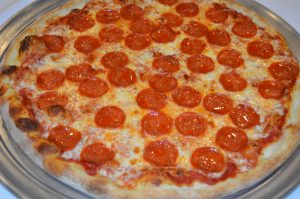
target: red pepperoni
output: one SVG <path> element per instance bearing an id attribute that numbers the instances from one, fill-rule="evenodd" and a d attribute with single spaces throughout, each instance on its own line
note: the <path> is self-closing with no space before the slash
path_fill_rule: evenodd
<path id="1" fill-rule="evenodd" d="M 263 59 L 267 59 L 272 57 L 274 53 L 274 51 L 273 46 L 269 43 L 261 41 L 253 41 L 249 43 L 247 47 L 247 52 L 248 50 L 249 55 L 256 57 L 262 58 Z"/>
<path id="2" fill-rule="evenodd" d="M 225 6 L 221 6 L 217 5 L 219 6 L 215 6 L 207 10 L 205 14 L 207 18 L 215 23 L 221 23 L 225 21 L 227 19 L 229 15 L 228 8 L 224 7 Z"/>
<path id="3" fill-rule="evenodd" d="M 228 46 L 226 45 L 230 44 L 231 40 L 229 33 L 228 33 L 224 30 L 216 29 L 212 29 L 214 30 L 209 31 L 206 36 L 209 43 L 214 45 L 223 46 Z"/>
<path id="4" fill-rule="evenodd" d="M 50 130 L 48 138 L 48 140 L 52 142 L 56 145 L 63 151 L 67 151 L 72 149 L 75 148 L 78 143 L 81 139 L 81 133 L 75 129 L 72 128 L 68 126 L 63 126 L 59 125 Z"/>
<path id="5" fill-rule="evenodd" d="M 190 71 L 197 73 L 202 73 L 204 74 L 213 71 L 215 66 L 213 61 L 210 57 L 203 55 L 197 54 L 192 56 L 187 59 L 187 65 Z"/>
<path id="6" fill-rule="evenodd" d="M 241 56 L 240 52 L 239 52 L 235 50 L 230 48 L 223 49 L 225 50 L 220 51 L 217 57 L 218 62 L 223 65 L 228 66 L 235 68 L 239 67 L 240 66 L 244 63 L 244 61 Z"/>
<path id="7" fill-rule="evenodd" d="M 237 127 L 245 129 L 253 127 L 259 124 L 260 122 L 260 116 L 256 113 L 254 109 L 248 105 L 240 104 L 234 108 L 230 113 L 229 115 L 232 121 Z"/>
<path id="8" fill-rule="evenodd" d="M 248 20 L 243 20 L 245 21 L 240 21 L 236 22 L 232 28 L 232 32 L 236 35 L 240 37 L 246 38 L 250 38 L 254 37 L 257 33 L 257 27 L 252 21 Z"/>
<path id="9" fill-rule="evenodd" d="M 129 4 L 131 5 L 128 5 L 122 8 L 121 9 L 120 11 L 121 17 L 127 20 L 134 20 L 139 18 L 144 15 L 144 10 L 140 7 L 139 7 L 134 4 Z"/>
<path id="10" fill-rule="evenodd" d="M 158 140 L 160 141 L 155 141 L 150 143 L 145 147 L 144 152 L 144 159 L 148 162 L 156 166 L 164 167 L 177 165 L 176 164 L 177 159 L 178 155 L 178 152 L 174 144 L 173 144 L 166 140 Z"/>
<path id="11" fill-rule="evenodd" d="M 92 144 L 84 147 L 80 155 L 80 160 L 83 162 L 95 164 L 104 164 L 114 159 L 115 153 L 108 148 L 103 144 L 99 142 Z"/>
<path id="12" fill-rule="evenodd" d="M 91 77 L 93 78 L 89 78 L 82 81 L 80 83 L 78 90 L 81 95 L 92 98 L 96 98 L 102 96 L 108 91 L 108 87 L 106 82 L 102 80 L 97 78 L 98 77 Z"/>
<path id="13" fill-rule="evenodd" d="M 162 14 L 162 24 L 166 26 L 171 28 L 173 27 L 177 27 L 181 25 L 183 23 L 183 19 L 179 16 L 172 13 L 166 13 Z"/>
<path id="14" fill-rule="evenodd" d="M 130 30 L 137 33 L 147 33 L 151 32 L 154 28 L 155 27 L 154 23 L 150 20 L 146 18 L 140 18 L 138 19 L 137 19 L 131 22 L 129 26 Z"/>
<path id="15" fill-rule="evenodd" d="M 98 126 L 104 128 L 117 128 L 121 127 L 124 123 L 126 118 L 124 111 L 117 107 L 113 106 L 106 106 L 97 111 L 97 112 L 95 116 L 95 122 L 97 125 Z"/>
<path id="16" fill-rule="evenodd" d="M 109 43 L 115 43 L 120 42 L 123 38 L 123 30 L 120 29 L 112 26 L 111 26 L 103 28 L 103 29 L 100 31 L 99 36 L 102 42 Z"/>
<path id="17" fill-rule="evenodd" d="M 102 57 L 101 62 L 105 68 L 112 69 L 119 68 L 123 67 L 129 63 L 129 61 L 128 57 L 125 53 L 117 51 L 113 51 L 115 52 L 111 52 L 107 53 Z"/>
<path id="18" fill-rule="evenodd" d="M 47 91 L 49 92 L 44 93 L 39 96 L 38 97 L 36 103 L 38 108 L 41 109 L 45 109 L 51 106 L 59 105 L 60 106 L 64 107 L 66 106 L 68 102 L 68 98 L 64 95 L 57 93 L 59 92 L 53 91 Z"/>
<path id="19" fill-rule="evenodd" d="M 145 49 L 149 46 L 150 46 L 151 42 L 151 38 L 148 35 L 144 34 L 135 33 L 128 35 L 125 39 L 125 45 L 129 48 L 133 50 L 135 50 L 139 51 Z"/>
<path id="20" fill-rule="evenodd" d="M 100 48 L 100 43 L 98 39 L 96 37 L 92 36 L 81 36 L 77 38 L 74 44 L 74 46 L 79 52 L 86 53 L 90 53 L 97 49 L 99 46 Z"/>
<path id="21" fill-rule="evenodd" d="M 170 132 L 172 125 L 172 118 L 170 117 L 164 113 L 160 112 L 151 112 L 146 115 L 143 118 L 141 122 L 141 125 L 143 133 L 150 135 L 157 136 L 170 133 Z"/>
<path id="22" fill-rule="evenodd" d="M 147 109 L 151 109 L 158 110 L 163 108 L 167 103 L 167 96 L 154 90 L 150 89 L 145 89 L 141 91 L 140 91 L 136 98 L 136 100 L 138 104 L 141 108 Z"/>
<path id="23" fill-rule="evenodd" d="M 92 66 L 88 64 L 84 63 L 76 65 L 73 65 L 69 66 L 66 70 L 66 78 L 70 81 L 79 82 L 95 75 L 96 74 L 96 70 L 92 68 Z"/>
<path id="24" fill-rule="evenodd" d="M 200 54 L 206 47 L 206 46 L 205 42 L 201 41 L 200 39 L 190 38 L 187 38 L 183 39 L 180 46 L 180 50 L 184 53 L 192 55 L 195 54 Z"/>
<path id="25" fill-rule="evenodd" d="M 247 86 L 247 81 L 237 73 L 235 72 L 230 72 L 228 73 L 224 73 L 220 76 L 219 81 L 220 81 L 222 85 L 225 90 L 235 92 L 244 90 Z"/>
<path id="26" fill-rule="evenodd" d="M 103 9 L 99 11 L 96 14 L 96 18 L 98 22 L 105 24 L 109 24 L 117 22 L 120 18 L 120 13 L 119 15 L 118 11 L 110 9 Z"/>
<path id="27" fill-rule="evenodd" d="M 126 87 L 130 86 L 136 82 L 136 77 L 135 73 L 131 69 L 123 67 L 124 68 L 117 68 L 113 69 L 109 72 L 107 77 L 109 81 L 109 82 L 118 87 Z"/>
<path id="28" fill-rule="evenodd" d="M 161 26 L 154 29 L 151 34 L 152 39 L 156 42 L 161 43 L 166 43 L 174 41 L 176 37 L 176 33 L 171 29 L 165 26 Z"/>
<path id="29" fill-rule="evenodd" d="M 179 1 L 177 0 L 158 0 L 159 2 L 160 3 L 165 5 L 169 5 L 170 6 L 175 4 Z"/>
<path id="30" fill-rule="evenodd" d="M 203 147 L 196 149 L 193 153 L 190 160 L 193 167 L 202 170 L 206 172 L 220 172 L 224 169 L 225 165 L 225 161 L 223 156 L 216 148 L 210 147 Z"/>
<path id="31" fill-rule="evenodd" d="M 267 99 L 280 99 L 284 96 L 286 87 L 284 84 L 278 81 L 265 80 L 265 81 L 260 82 L 258 86 L 258 90 L 261 96 Z"/>
<path id="32" fill-rule="evenodd" d="M 227 126 L 222 128 L 217 132 L 216 137 L 216 143 L 223 149 L 233 152 L 239 152 L 245 148 L 247 146 L 248 140 L 247 136 L 245 132 L 237 128 Z"/>
<path id="33" fill-rule="evenodd" d="M 77 9 L 73 10 L 72 10 L 67 19 L 67 24 L 73 29 L 80 32 L 84 31 L 94 26 L 95 24 L 94 20 L 92 18 L 82 11 Z"/>
<path id="34" fill-rule="evenodd" d="M 208 123 L 206 119 L 202 116 L 196 113 L 192 112 L 186 112 L 181 114 L 176 118 L 175 123 L 175 125 L 178 131 L 182 134 L 186 136 L 198 136 L 202 134 L 206 131 Z"/>
<path id="35" fill-rule="evenodd" d="M 272 77 L 278 80 L 292 80 L 292 81 L 296 80 L 299 73 L 299 67 L 294 63 L 283 61 L 285 62 L 277 62 L 270 65 L 268 69 Z"/>
<path id="36" fill-rule="evenodd" d="M 167 92 L 171 91 L 177 87 L 177 79 L 169 75 L 164 75 L 159 74 L 152 76 L 149 81 L 149 83 L 150 87 L 159 92 Z"/>
<path id="37" fill-rule="evenodd" d="M 185 34 L 195 37 L 202 37 L 206 35 L 208 31 L 208 29 L 204 24 L 194 21 L 190 21 L 190 23 L 185 26 L 183 30 Z"/>
<path id="38" fill-rule="evenodd" d="M 176 8 L 176 12 L 182 16 L 187 17 L 193 17 L 197 15 L 198 15 L 199 11 L 199 8 L 197 4 L 192 2 L 187 2 L 189 3 L 182 3 L 177 5 Z"/>
<path id="39" fill-rule="evenodd" d="M 211 93 L 213 94 L 208 94 L 203 100 L 203 105 L 205 109 L 211 112 L 219 114 L 225 114 L 229 113 L 232 109 L 233 107 L 233 103 L 231 99 L 231 98 L 224 94 L 216 93 Z"/>
<path id="40" fill-rule="evenodd" d="M 63 37 L 55 35 L 44 35 L 43 34 L 42 39 L 49 50 L 55 52 L 59 52 L 63 50 L 65 43 Z"/>
<path id="41" fill-rule="evenodd" d="M 179 62 L 177 58 L 173 56 L 159 56 L 154 59 L 152 64 L 153 68 L 157 69 L 161 69 L 163 72 L 174 73 L 172 72 L 177 72 L 179 69 Z"/>
<path id="42" fill-rule="evenodd" d="M 180 86 L 173 91 L 172 96 L 173 100 L 180 106 L 192 108 L 200 104 L 201 100 L 201 93 L 191 87 L 187 86 Z"/>
<path id="43" fill-rule="evenodd" d="M 65 76 L 63 72 L 54 69 L 50 69 L 45 71 L 44 71 L 39 74 L 38 75 L 36 81 L 37 86 L 39 89 L 46 90 L 50 90 L 55 89 L 63 85 L 65 78 Z"/>

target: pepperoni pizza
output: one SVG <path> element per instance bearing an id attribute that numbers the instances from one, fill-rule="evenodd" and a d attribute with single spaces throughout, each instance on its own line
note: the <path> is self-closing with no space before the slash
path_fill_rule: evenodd
<path id="1" fill-rule="evenodd" d="M 40 18 L 15 39 L 5 57 L 1 77 L 1 90 L 2 116 L 13 119 L 12 130 L 18 132 L 14 137 L 25 137 L 30 140 L 46 170 L 59 177 L 63 177 L 84 188 L 87 193 L 114 198 L 215 198 L 234 193 L 262 179 L 286 160 L 299 143 L 299 66 L 296 59 L 291 53 L 285 40 L 279 32 L 253 12 L 232 1 L 220 0 L 100 0 L 79 1 L 73 0 Z M 21 147 L 28 148 L 28 142 Z"/>

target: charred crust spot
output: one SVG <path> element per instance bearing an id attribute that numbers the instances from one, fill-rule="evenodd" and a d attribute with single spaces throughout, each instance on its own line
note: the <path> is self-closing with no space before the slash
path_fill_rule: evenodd
<path id="1" fill-rule="evenodd" d="M 13 73 L 17 70 L 17 66 L 15 65 L 11 65 L 13 66 L 3 66 L 2 71 L 1 69 L 1 74 L 4 75 L 9 75 Z"/>
<path id="2" fill-rule="evenodd" d="M 0 97 L 4 95 L 6 93 L 7 89 L 7 86 L 6 88 L 3 84 L 0 88 Z"/>
<path id="3" fill-rule="evenodd" d="M 28 36 L 26 36 L 21 42 L 20 44 L 19 53 L 22 53 L 28 50 L 31 44 L 34 39 L 40 39 L 36 36 L 32 35 Z"/>
<path id="4" fill-rule="evenodd" d="M 39 123 L 36 121 L 29 118 L 20 118 L 15 121 L 16 126 L 21 130 L 27 132 L 34 131 L 38 130 L 39 126 Z"/>
<path id="5" fill-rule="evenodd" d="M 65 110 L 62 106 L 58 105 L 52 105 L 54 106 L 50 106 L 47 110 L 48 115 L 52 117 L 58 116 L 59 115 L 63 115 L 65 114 Z"/>
<path id="6" fill-rule="evenodd" d="M 35 146 L 35 147 L 38 152 L 42 154 L 50 154 L 57 153 L 59 151 L 57 147 L 55 147 L 57 146 L 53 144 L 46 141 L 42 141 Z"/>

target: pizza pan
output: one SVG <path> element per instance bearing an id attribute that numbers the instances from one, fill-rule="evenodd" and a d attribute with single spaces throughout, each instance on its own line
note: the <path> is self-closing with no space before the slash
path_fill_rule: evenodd
<path id="1" fill-rule="evenodd" d="M 0 123 L 5 130 L 0 132 L 0 179 L 3 184 L 19 198 L 53 198 L 57 199 L 78 198 L 92 198 L 92 195 L 88 195 L 58 180 L 47 173 L 30 159 L 13 139 L 9 131 L 9 127 L 4 117 Z M 253 199 L 273 198 L 277 199 L 285 197 L 288 193 L 300 183 L 300 147 L 299 147 L 284 164 L 260 182 L 239 192 L 224 198 Z M 41 0 L 37 0 L 22 10 L 0 27 L 0 59 L 2 59 L 11 42 L 27 27 L 39 17 L 53 9 L 67 2 L 67 0 L 53 0 L 49 1 Z M 239 3 L 252 10 L 266 20 L 285 36 L 291 50 L 300 62 L 300 36 L 294 29 L 278 16 L 260 4 L 254 1 L 236 0 Z"/>

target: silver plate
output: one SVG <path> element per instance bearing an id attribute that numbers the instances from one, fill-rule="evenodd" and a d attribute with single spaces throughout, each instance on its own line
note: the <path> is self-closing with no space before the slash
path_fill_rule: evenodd
<path id="1" fill-rule="evenodd" d="M 0 139 L 0 179 L 4 185 L 18 197 L 23 198 L 53 198 L 57 199 L 76 198 L 89 198 L 91 197 L 59 181 L 47 173 L 33 162 L 13 140 L 8 133 L 2 131 Z M 299 147 L 286 162 L 270 175 L 258 183 L 239 192 L 224 198 L 253 199 L 258 199 L 271 198 L 276 199 L 282 198 L 300 183 L 300 147 Z M 12 40 L 36 19 L 51 10 L 67 2 L 67 0 L 54 0 L 48 1 L 42 0 L 38 0 L 33 3 L 22 10 L 0 27 L 0 59 L 1 61 Z M 277 29 L 286 39 L 293 54 L 300 60 L 300 36 L 294 29 L 281 18 L 260 4 L 254 1 L 236 0 L 239 3 L 252 10 L 265 19 Z M 4 128 L 7 129 L 4 124 Z"/>

